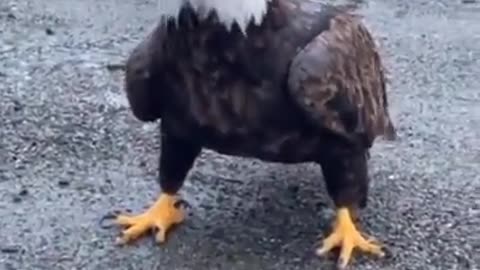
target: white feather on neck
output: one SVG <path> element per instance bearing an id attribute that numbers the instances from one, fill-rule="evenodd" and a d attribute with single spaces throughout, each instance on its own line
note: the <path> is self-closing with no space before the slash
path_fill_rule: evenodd
<path id="1" fill-rule="evenodd" d="M 197 13 L 199 16 L 206 16 L 210 11 L 215 10 L 220 20 L 229 30 L 234 22 L 237 22 L 242 31 L 245 33 L 248 26 L 252 19 L 255 24 L 259 24 L 262 22 L 263 18 L 267 11 L 267 3 L 272 0 L 158 0 L 160 11 L 163 16 L 176 18 L 178 15 L 180 10 L 184 4 L 189 3 Z"/>

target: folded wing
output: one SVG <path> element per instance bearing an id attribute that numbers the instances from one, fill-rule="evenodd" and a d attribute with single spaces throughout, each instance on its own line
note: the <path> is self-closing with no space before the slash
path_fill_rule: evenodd
<path id="1" fill-rule="evenodd" d="M 384 70 L 372 36 L 358 18 L 353 15 L 343 13 L 331 18 L 329 30 L 323 32 L 302 49 L 293 60 L 289 72 L 288 85 L 291 96 L 303 110 L 313 125 L 323 130 L 342 137 L 352 143 L 363 143 L 367 148 L 371 146 L 375 137 L 382 135 L 391 140 L 395 138 L 396 132 L 389 116 Z"/>

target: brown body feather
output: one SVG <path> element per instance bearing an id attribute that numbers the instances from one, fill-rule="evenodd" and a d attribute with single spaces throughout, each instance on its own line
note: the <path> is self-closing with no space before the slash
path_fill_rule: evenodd
<path id="1" fill-rule="evenodd" d="M 354 206 L 365 204 L 368 185 L 366 155 L 375 137 L 383 134 L 392 139 L 395 133 L 389 117 L 383 70 L 374 42 L 367 30 L 353 15 L 323 6 L 313 1 L 272 0 L 262 25 L 249 25 L 246 36 L 236 26 L 230 31 L 218 21 L 214 11 L 205 19 L 200 19 L 188 5 L 181 10 L 178 20 L 170 19 L 162 22 L 132 53 L 127 64 L 126 91 L 133 112 L 140 120 L 151 121 L 161 117 L 162 145 L 160 179 L 162 189 L 168 193 L 175 193 L 182 186 L 185 176 L 202 148 L 208 148 L 224 154 L 257 158 L 268 161 L 291 163 L 317 161 L 322 167 L 329 192 L 336 204 Z"/>

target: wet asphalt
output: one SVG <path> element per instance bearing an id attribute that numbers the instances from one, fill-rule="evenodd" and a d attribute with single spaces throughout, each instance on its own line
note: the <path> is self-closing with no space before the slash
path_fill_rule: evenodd
<path id="1" fill-rule="evenodd" d="M 130 246 L 120 248 L 113 243 L 120 230 L 107 222 L 101 222 L 103 217 L 120 210 L 141 211 L 154 200 L 159 190 L 156 180 L 159 146 L 158 130 L 156 124 L 144 124 L 133 118 L 122 92 L 122 72 L 116 69 L 130 51 L 155 25 L 158 13 L 154 0 L 48 0 L 1 0 L 0 5 L 0 269 L 89 269 L 234 269 L 303 269 L 308 270 L 333 269 L 336 257 L 319 258 L 313 254 L 320 238 L 328 229 L 334 213 L 323 183 L 320 168 L 312 164 L 284 165 L 223 156 L 204 150 L 181 193 L 190 204 L 188 221 L 173 232 L 165 246 L 155 245 L 153 237 L 146 237 Z M 480 269 L 480 1 L 468 0 L 413 1 L 372 0 L 358 3 L 357 13 L 361 14 L 379 43 L 389 71 L 389 93 L 392 115 L 400 134 L 396 142 L 377 141 L 372 151 L 371 166 L 372 183 L 368 207 L 362 214 L 362 228 L 386 244 L 389 255 L 384 260 L 358 255 L 351 266 L 356 269 Z"/>

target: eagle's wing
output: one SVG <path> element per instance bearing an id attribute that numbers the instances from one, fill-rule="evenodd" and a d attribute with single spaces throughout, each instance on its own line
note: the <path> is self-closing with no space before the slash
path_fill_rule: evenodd
<path id="1" fill-rule="evenodd" d="M 159 88 L 155 83 L 158 66 L 158 59 L 162 49 L 161 44 L 163 37 L 163 29 L 159 26 L 135 47 L 130 54 L 126 62 L 125 69 L 125 84 L 124 89 L 131 109 L 135 117 L 142 121 L 154 121 L 160 117 L 161 109 L 161 101 L 159 98 Z"/>
<path id="2" fill-rule="evenodd" d="M 343 13 L 331 18 L 329 30 L 325 31 L 320 34 L 298 53 L 292 61 L 289 72 L 288 87 L 292 97 L 305 113 L 314 126 L 341 136 L 351 142 L 363 141 L 369 148 L 376 136 L 383 135 L 388 139 L 394 139 L 396 135 L 395 129 L 389 117 L 384 70 L 373 39 L 364 25 L 353 15 Z"/>

